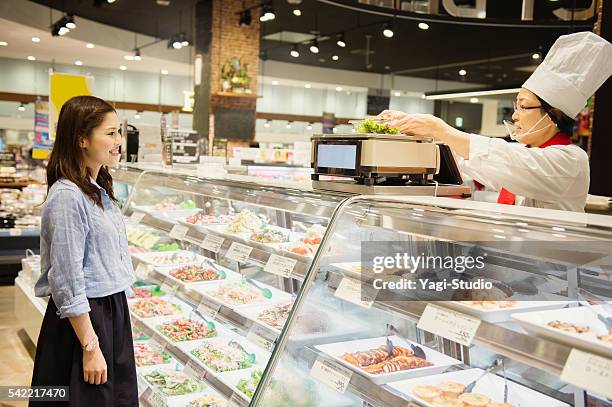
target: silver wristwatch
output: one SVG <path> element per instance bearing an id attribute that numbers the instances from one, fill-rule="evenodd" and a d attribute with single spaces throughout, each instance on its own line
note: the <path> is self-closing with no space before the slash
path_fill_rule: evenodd
<path id="1" fill-rule="evenodd" d="M 88 352 L 90 352 L 94 350 L 98 344 L 99 342 L 98 338 L 96 335 L 90 342 L 83 346 L 82 347 L 83 351 Z"/>

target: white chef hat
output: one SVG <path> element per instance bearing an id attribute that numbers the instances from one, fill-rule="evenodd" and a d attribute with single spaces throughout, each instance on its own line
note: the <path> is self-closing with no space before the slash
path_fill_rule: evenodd
<path id="1" fill-rule="evenodd" d="M 575 117 L 585 105 L 588 99 L 612 74 L 612 45 L 606 40 L 591 32 L 582 32 L 574 34 L 565 35 L 558 38 L 544 59 L 523 86 L 534 93 L 553 107 L 557 108 L 570 117 Z"/>

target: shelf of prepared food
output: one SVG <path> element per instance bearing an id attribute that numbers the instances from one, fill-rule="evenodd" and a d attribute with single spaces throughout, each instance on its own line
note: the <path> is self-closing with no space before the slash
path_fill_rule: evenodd
<path id="1" fill-rule="evenodd" d="M 290 364 L 298 366 L 297 370 L 345 396 L 378 406 L 456 406 L 464 407 L 559 406 L 604 403 L 611 390 L 601 382 L 612 373 L 611 342 L 612 312 L 606 303 L 612 297 L 605 258 L 609 257 L 612 238 L 612 221 L 601 217 L 566 216 L 562 221 L 555 212 L 509 208 L 502 213 L 496 207 L 441 199 L 402 197 L 357 197 L 346 201 L 332 219 L 295 303 L 294 308 L 272 354 L 272 358 L 253 400 L 256 405 L 264 405 L 273 395 L 273 390 L 265 390 L 271 382 L 280 387 L 286 379 L 281 373 Z M 505 299 L 480 297 L 431 302 L 405 292 L 393 295 L 362 291 L 361 280 L 371 283 L 373 274 L 363 268 L 364 242 L 386 242 L 389 247 L 405 241 L 414 252 L 450 253 L 459 247 L 488 255 L 487 277 L 496 283 L 494 290 L 505 293 Z M 368 327 L 367 331 L 354 332 L 345 339 L 326 339 L 325 332 L 308 343 L 296 343 L 293 339 L 302 324 L 299 317 L 313 312 L 315 307 Z M 582 292 L 603 303 L 596 306 L 586 305 Z M 411 278 L 399 273 L 391 276 L 397 281 Z M 498 245 L 499 241 L 523 244 Z M 331 244 L 342 250 L 328 249 Z M 572 239 L 580 238 L 582 245 Z"/>

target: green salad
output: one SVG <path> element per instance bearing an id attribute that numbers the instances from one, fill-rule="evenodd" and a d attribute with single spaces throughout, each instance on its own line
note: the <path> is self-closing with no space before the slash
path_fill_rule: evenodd
<path id="1" fill-rule="evenodd" d="M 251 374 L 250 379 L 240 379 L 236 387 L 250 399 L 253 395 L 262 377 L 263 373 L 261 370 L 254 370 Z"/>
<path id="2" fill-rule="evenodd" d="M 164 370 L 165 371 L 155 370 L 143 376 L 149 383 L 157 387 L 165 394 L 169 396 L 174 396 L 187 394 L 197 392 L 203 390 L 203 385 L 181 372 Z"/>
<path id="3" fill-rule="evenodd" d="M 399 130 L 397 129 L 378 122 L 369 118 L 362 121 L 357 125 L 356 130 L 357 133 L 363 133 L 386 134 L 399 134 Z"/>

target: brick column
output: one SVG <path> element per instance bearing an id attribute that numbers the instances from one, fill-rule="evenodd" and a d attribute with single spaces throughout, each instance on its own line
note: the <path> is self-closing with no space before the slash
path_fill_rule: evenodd
<path id="1" fill-rule="evenodd" d="M 244 8 L 260 4 L 259 0 L 219 0 L 200 0 L 196 6 L 196 54 L 203 55 L 202 74 L 202 85 L 195 88 L 194 128 L 202 135 L 209 134 L 210 125 L 214 125 L 215 138 L 227 138 L 231 144 L 245 145 L 254 138 L 257 84 L 259 67 L 259 23 L 260 8 L 251 10 L 252 20 L 250 26 L 240 27 L 238 13 Z M 221 66 L 234 56 L 248 64 L 247 72 L 251 79 L 250 88 L 252 94 L 222 93 Z M 211 114 L 214 118 L 214 124 L 208 122 Z"/>

